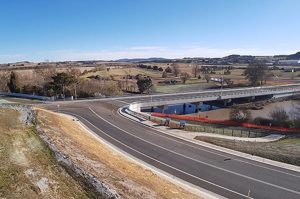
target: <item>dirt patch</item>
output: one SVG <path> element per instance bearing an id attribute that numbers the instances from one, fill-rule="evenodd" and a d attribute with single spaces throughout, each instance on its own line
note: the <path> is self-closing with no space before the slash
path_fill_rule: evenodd
<path id="1" fill-rule="evenodd" d="M 220 138 L 215 138 L 203 136 L 196 136 L 195 139 L 213 144 L 231 149 L 254 155 L 266 158 L 273 160 L 282 162 L 295 165 L 300 166 L 300 138 L 285 138 L 278 141 L 263 143 L 259 143 L 243 141 L 229 140 L 224 139 Z"/>
<path id="2" fill-rule="evenodd" d="M 76 164 L 79 165 L 87 171 L 117 191 L 122 197 L 127 198 L 141 199 L 148 198 L 199 198 L 199 197 L 168 181 L 141 166 L 134 163 L 123 157 L 110 149 L 105 145 L 97 140 L 83 129 L 78 122 L 72 120 L 72 118 L 59 115 L 51 112 L 39 110 L 38 113 L 38 124 L 47 135 L 53 144 Z"/>

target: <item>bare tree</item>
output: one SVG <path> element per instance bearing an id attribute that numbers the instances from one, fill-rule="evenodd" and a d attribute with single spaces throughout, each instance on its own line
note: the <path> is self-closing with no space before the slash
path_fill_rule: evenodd
<path id="1" fill-rule="evenodd" d="M 264 82 L 266 78 L 267 70 L 267 66 L 263 64 L 251 64 L 245 69 L 244 73 L 246 77 L 252 86 L 262 85 Z"/>
<path id="2" fill-rule="evenodd" d="M 211 77 L 209 76 L 211 75 L 206 74 L 204 77 L 207 82 L 208 84 L 209 82 Z"/>
<path id="3" fill-rule="evenodd" d="M 192 71 L 195 79 L 197 77 L 199 70 L 199 66 L 198 65 L 194 65 L 192 69 Z"/>
<path id="4" fill-rule="evenodd" d="M 57 70 L 55 66 L 45 66 L 45 68 L 42 68 L 34 69 L 33 74 L 33 78 L 37 87 L 41 87 L 40 88 L 45 96 L 47 92 L 47 88 L 46 90 L 45 87 L 48 83 L 52 81 L 52 77 L 56 74 Z"/>
<path id="5" fill-rule="evenodd" d="M 275 109 L 271 110 L 269 114 L 269 116 L 272 120 L 275 125 L 281 125 L 285 123 L 289 118 L 288 114 L 287 113 L 283 107 L 275 107 Z"/>
<path id="6" fill-rule="evenodd" d="M 183 83 L 185 84 L 187 80 L 191 78 L 191 75 L 189 73 L 185 72 L 183 73 L 181 73 L 180 77 Z"/>
<path id="7" fill-rule="evenodd" d="M 168 76 L 167 72 L 165 70 L 162 74 L 162 78 L 167 78 Z"/>
<path id="8" fill-rule="evenodd" d="M 177 76 L 178 78 L 178 76 L 180 73 L 180 69 L 178 64 L 177 63 L 173 63 L 172 66 L 172 71 L 176 78 Z"/>
<path id="9" fill-rule="evenodd" d="M 7 85 L 9 81 L 10 77 L 10 72 L 6 70 L 2 71 L 0 73 L 0 91 L 7 92 L 8 92 L 8 87 Z"/>
<path id="10" fill-rule="evenodd" d="M 76 100 L 77 98 L 77 87 L 80 82 L 80 78 L 81 74 L 82 74 L 80 70 L 75 68 L 69 68 L 67 72 L 74 78 L 74 82 L 73 80 L 72 85 L 74 89 L 74 96 Z"/>

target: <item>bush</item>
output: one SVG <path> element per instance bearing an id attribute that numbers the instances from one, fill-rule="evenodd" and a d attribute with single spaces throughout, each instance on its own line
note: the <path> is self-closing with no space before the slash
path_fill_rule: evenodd
<path id="1" fill-rule="evenodd" d="M 241 109 L 237 107 L 233 107 L 232 109 L 231 107 L 230 114 L 230 120 L 238 122 L 247 122 L 251 120 L 252 118 L 251 112 L 249 110 L 245 109 Z"/>
<path id="2" fill-rule="evenodd" d="M 170 73 L 172 73 L 172 69 L 169 67 L 168 66 L 165 70 L 165 72 Z"/>
<path id="3" fill-rule="evenodd" d="M 258 117 L 257 116 L 254 120 L 254 123 L 257 125 L 269 126 L 270 124 L 271 122 L 272 124 L 272 120 L 268 118 Z"/>
<path id="4" fill-rule="evenodd" d="M 153 66 L 153 70 L 158 70 L 159 69 L 158 66 Z"/>
<path id="5" fill-rule="evenodd" d="M 276 108 L 271 111 L 270 111 L 269 115 L 272 120 L 272 124 L 276 125 L 277 126 L 282 126 L 286 125 L 286 121 L 290 118 L 289 117 L 286 111 L 281 107 L 276 107 Z"/>
<path id="6" fill-rule="evenodd" d="M 167 78 L 167 76 L 168 76 L 166 71 L 165 70 L 162 74 L 162 78 Z"/>

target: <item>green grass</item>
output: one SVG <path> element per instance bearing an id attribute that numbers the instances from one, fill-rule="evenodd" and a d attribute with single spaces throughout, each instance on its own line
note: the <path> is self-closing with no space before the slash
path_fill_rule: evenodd
<path id="1" fill-rule="evenodd" d="M 183 92 L 198 91 L 200 90 L 208 87 L 212 85 L 205 82 L 191 81 L 190 81 L 185 84 L 166 85 L 163 85 L 159 84 L 155 85 L 155 90 L 156 92 L 165 93 L 170 93 Z"/>

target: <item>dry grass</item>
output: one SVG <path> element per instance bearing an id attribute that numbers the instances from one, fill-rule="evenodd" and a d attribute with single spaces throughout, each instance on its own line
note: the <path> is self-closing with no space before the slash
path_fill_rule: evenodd
<path id="1" fill-rule="evenodd" d="M 154 78 L 160 78 L 162 74 L 162 72 L 138 68 L 137 67 L 133 67 L 129 68 L 111 68 L 109 71 L 105 70 L 89 73 L 83 76 L 86 77 L 93 75 L 99 75 L 103 77 L 107 77 L 112 76 L 116 78 L 116 79 L 120 79 L 122 77 L 126 75 L 136 75 L 140 74 L 153 77 Z"/>
<path id="2" fill-rule="evenodd" d="M 0 109 L 0 192 L 0 198 L 83 198 L 87 198 L 87 193 L 80 187 L 78 183 L 71 178 L 56 162 L 52 154 L 35 133 L 33 129 L 23 126 L 18 120 L 19 113 L 16 111 L 5 109 Z"/>
<path id="3" fill-rule="evenodd" d="M 136 199 L 141 198 L 187 198 L 191 199 L 195 198 L 199 198 L 180 187 L 168 181 L 139 165 L 130 161 L 119 154 L 114 152 L 105 145 L 97 140 L 83 129 L 78 122 L 74 121 L 69 117 L 63 116 L 51 112 L 39 110 L 38 113 L 38 119 L 42 128 L 59 149 L 69 157 L 76 163 L 80 165 L 112 187 L 116 189 L 119 194 L 125 198 L 132 198 Z"/>
<path id="4" fill-rule="evenodd" d="M 214 138 L 202 136 L 198 136 L 194 139 L 197 139 L 203 141 L 220 146 L 228 148 L 250 154 L 255 155 L 274 160 L 283 162 L 300 166 L 300 138 L 288 138 L 273 142 L 263 143 L 257 143 L 242 141 L 228 140 L 220 138 Z"/>

